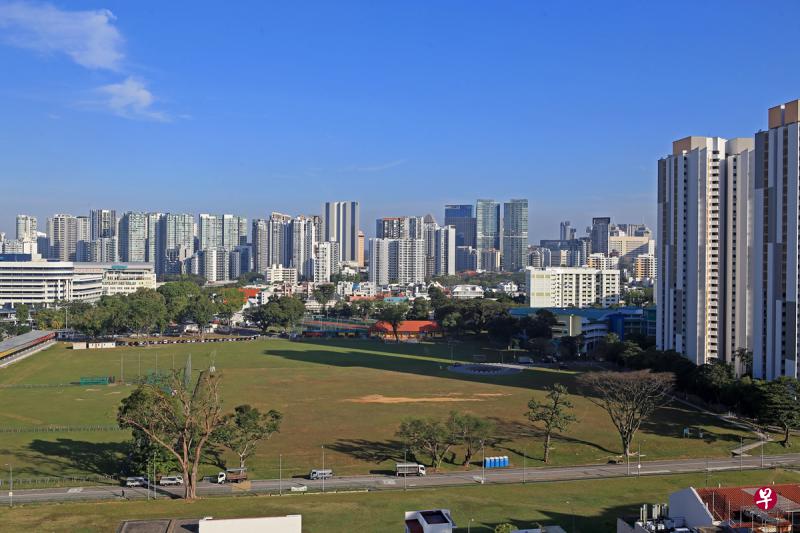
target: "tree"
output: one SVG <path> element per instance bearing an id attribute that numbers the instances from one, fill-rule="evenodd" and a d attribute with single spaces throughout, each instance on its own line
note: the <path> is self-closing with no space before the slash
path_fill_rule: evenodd
<path id="1" fill-rule="evenodd" d="M 368 319 L 373 311 L 375 307 L 374 303 L 370 300 L 357 300 L 351 303 L 352 314 L 361 318 Z"/>
<path id="2" fill-rule="evenodd" d="M 734 360 L 737 366 L 738 376 L 748 376 L 752 377 L 753 367 L 753 353 L 745 348 L 740 348 L 734 351 Z"/>
<path id="3" fill-rule="evenodd" d="M 323 313 L 327 312 L 326 311 L 326 306 L 328 302 L 332 299 L 335 293 L 335 286 L 332 284 L 320 284 L 314 289 L 312 294 L 315 301 L 321 305 Z"/>
<path id="4" fill-rule="evenodd" d="M 430 299 L 431 307 L 436 310 L 443 306 L 447 304 L 449 300 L 445 295 L 443 291 L 439 287 L 431 285 L 428 290 L 428 294 Z"/>
<path id="5" fill-rule="evenodd" d="M 378 315 L 378 319 L 391 325 L 393 333 L 397 342 L 399 341 L 398 329 L 400 324 L 405 318 L 409 308 L 407 304 L 403 302 L 403 303 L 385 305 L 381 309 Z"/>
<path id="6" fill-rule="evenodd" d="M 267 303 L 247 309 L 245 313 L 245 318 L 255 324 L 261 330 L 262 334 L 266 333 L 270 327 L 278 325 L 284 320 L 283 310 L 276 299 L 270 299 Z"/>
<path id="7" fill-rule="evenodd" d="M 246 300 L 245 293 L 235 287 L 221 288 L 215 295 L 214 300 L 217 307 L 219 316 L 229 324 L 233 315 L 241 310 Z"/>
<path id="8" fill-rule="evenodd" d="M 524 317 L 520 322 L 520 326 L 529 338 L 552 338 L 552 327 L 557 324 L 556 316 L 550 311 L 546 309 L 538 309 L 533 316 Z"/>
<path id="9" fill-rule="evenodd" d="M 183 315 L 189 303 L 190 299 L 199 295 L 201 291 L 200 287 L 196 284 L 189 281 L 176 281 L 165 283 L 156 290 L 164 296 L 167 312 L 167 318 L 171 321 L 178 321 Z"/>
<path id="10" fill-rule="evenodd" d="M 459 332 L 463 329 L 463 318 L 461 314 L 457 311 L 448 314 L 443 317 L 440 323 L 444 330 L 451 334 L 455 334 Z"/>
<path id="11" fill-rule="evenodd" d="M 487 330 L 490 336 L 506 344 L 510 344 L 512 337 L 519 332 L 519 323 L 517 319 L 512 316 L 507 312 L 503 312 L 503 313 L 492 318 L 487 325 Z"/>
<path id="12" fill-rule="evenodd" d="M 463 466 L 469 465 L 473 456 L 478 450 L 482 444 L 489 440 L 494 432 L 495 428 L 494 424 L 488 420 L 466 413 L 460 413 L 452 411 L 449 416 L 447 422 L 448 431 L 453 435 L 455 441 L 463 445 L 465 449 L 465 454 Z"/>
<path id="13" fill-rule="evenodd" d="M 642 422 L 646 419 L 659 407 L 666 403 L 674 382 L 674 374 L 665 372 L 656 373 L 645 370 L 629 372 L 592 372 L 582 375 L 579 379 L 579 384 L 591 394 L 586 396 L 590 401 L 603 408 L 609 415 L 620 436 L 623 452 L 626 456 L 630 454 L 630 445 Z"/>
<path id="14" fill-rule="evenodd" d="M 94 306 L 75 318 L 74 323 L 74 328 L 91 339 L 93 339 L 106 332 L 106 327 L 108 323 L 107 317 L 104 308 L 98 306 Z"/>
<path id="15" fill-rule="evenodd" d="M 510 523 L 502 523 L 497 525 L 494 529 L 494 533 L 511 533 L 517 529 L 517 527 Z"/>
<path id="16" fill-rule="evenodd" d="M 217 305 L 211 300 L 207 294 L 203 293 L 191 298 L 184 312 L 184 318 L 195 322 L 198 326 L 201 335 L 201 339 L 204 339 L 206 329 L 208 325 L 212 321 L 217 310 Z"/>
<path id="17" fill-rule="evenodd" d="M 441 421 L 432 419 L 411 418 L 403 421 L 396 434 L 415 455 L 421 452 L 427 453 L 431 458 L 434 469 L 438 470 L 444 458 L 456 441 L 453 435 Z"/>
<path id="18" fill-rule="evenodd" d="M 16 320 L 18 324 L 27 324 L 30 318 L 30 314 L 29 307 L 25 304 L 18 304 L 15 309 Z"/>
<path id="19" fill-rule="evenodd" d="M 546 401 L 540 403 L 533 397 L 528 403 L 529 410 L 527 414 L 529 420 L 534 423 L 542 423 L 544 428 L 544 448 L 543 461 L 548 464 L 551 448 L 551 439 L 554 432 L 564 432 L 570 424 L 576 421 L 576 417 L 570 413 L 573 407 L 565 386 L 557 383 L 547 389 Z"/>
<path id="20" fill-rule="evenodd" d="M 140 385 L 121 403 L 117 416 L 118 425 L 124 429 L 139 429 L 151 440 L 175 457 L 182 470 L 184 481 L 184 498 L 195 499 L 199 468 L 203 452 L 212 436 L 222 422 L 222 402 L 220 394 L 221 375 L 217 373 L 203 372 L 195 383 L 185 383 L 183 371 L 177 370 L 160 382 Z"/>
<path id="21" fill-rule="evenodd" d="M 63 329 L 65 326 L 65 314 L 62 309 L 50 308 L 43 308 L 35 312 L 35 320 L 38 328 L 44 330 L 54 330 Z"/>
<path id="22" fill-rule="evenodd" d="M 761 388 L 761 398 L 759 404 L 759 419 L 763 424 L 780 426 L 784 434 L 783 447 L 791 447 L 790 438 L 791 430 L 800 427 L 800 382 L 795 378 L 781 377 L 775 380 L 765 383 Z"/>
<path id="23" fill-rule="evenodd" d="M 257 445 L 260 441 L 268 439 L 279 430 L 283 414 L 274 410 L 263 413 L 256 408 L 246 404 L 235 407 L 234 413 L 225 416 L 213 439 L 233 451 L 239 458 L 239 467 L 244 469 L 246 460 L 254 453 Z"/>
<path id="24" fill-rule="evenodd" d="M 127 297 L 127 325 L 133 331 L 140 334 L 156 329 L 162 329 L 166 324 L 167 314 L 164 296 L 153 289 L 140 289 Z"/>
<path id="25" fill-rule="evenodd" d="M 414 300 L 408 314 L 408 318 L 414 320 L 429 320 L 431 308 L 429 302 L 424 298 L 419 297 L 414 299 Z"/>
<path id="26" fill-rule="evenodd" d="M 293 328 L 298 324 L 305 314 L 305 305 L 300 299 L 292 296 L 285 296 L 279 299 L 278 303 L 283 315 L 283 326 L 289 328 Z"/>

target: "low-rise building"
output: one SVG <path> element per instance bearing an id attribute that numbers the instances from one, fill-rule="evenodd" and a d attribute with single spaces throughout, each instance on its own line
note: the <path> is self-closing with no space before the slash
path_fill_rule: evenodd
<path id="1" fill-rule="evenodd" d="M 156 282 L 155 265 L 151 263 L 75 263 L 75 274 L 86 276 L 100 276 L 102 295 L 131 294 L 140 289 L 156 289 Z"/>
<path id="2" fill-rule="evenodd" d="M 406 320 L 398 323 L 397 335 L 397 339 L 405 341 L 412 340 L 417 340 L 425 338 L 441 337 L 442 332 L 438 322 L 431 320 Z M 395 339 L 395 334 L 391 324 L 383 321 L 378 321 L 369 329 L 370 335 L 385 339 Z"/>
<path id="3" fill-rule="evenodd" d="M 596 305 L 606 307 L 619 304 L 620 300 L 620 270 L 610 270 L 574 267 L 553 267 L 542 269 L 528 267 L 526 271 L 527 291 L 527 302 L 530 307 L 586 307 Z"/>
<path id="4" fill-rule="evenodd" d="M 70 301 L 74 300 L 92 302 L 96 301 L 102 296 L 102 274 L 92 273 L 76 273 L 74 262 L 67 261 L 46 261 L 31 254 L 2 254 L 0 258 L 0 305 L 11 304 L 50 305 L 60 301 Z"/>
<path id="5" fill-rule="evenodd" d="M 456 285 L 451 291 L 451 296 L 456 299 L 466 299 L 483 298 L 485 291 L 480 285 Z"/>
<path id="6" fill-rule="evenodd" d="M 437 510 L 415 511 L 405 512 L 405 533 L 451 533 L 455 531 L 456 525 L 449 509 L 435 509 Z"/>
<path id="7" fill-rule="evenodd" d="M 286 283 L 294 285 L 298 282 L 298 274 L 297 269 L 293 268 L 284 267 L 280 265 L 272 265 L 264 271 L 265 281 L 268 283 Z"/>

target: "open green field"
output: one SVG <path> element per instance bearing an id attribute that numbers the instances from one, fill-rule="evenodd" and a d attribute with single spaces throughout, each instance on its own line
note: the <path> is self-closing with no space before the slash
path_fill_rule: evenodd
<path id="1" fill-rule="evenodd" d="M 302 514 L 304 531 L 333 533 L 401 531 L 404 511 L 449 507 L 460 532 L 466 532 L 470 518 L 472 532 L 491 532 L 497 523 L 510 522 L 520 527 L 558 524 L 568 531 L 584 533 L 614 531 L 617 517 L 637 516 L 641 503 L 666 503 L 670 493 L 688 486 L 703 487 L 707 481 L 704 474 L 545 483 L 522 485 L 496 485 L 449 488 L 445 490 L 417 490 L 406 492 L 381 492 L 350 494 L 314 494 L 277 497 L 247 496 L 228 498 L 207 498 L 191 503 L 175 500 L 27 505 L 0 509 L 0 523 L 8 531 L 56 531 L 89 532 L 114 531 L 121 520 L 153 518 L 197 518 L 208 516 L 219 518 Z M 708 479 L 709 485 L 766 485 L 772 482 L 799 482 L 798 473 L 775 470 L 715 473 Z"/>
<path id="2" fill-rule="evenodd" d="M 394 435 L 398 424 L 406 415 L 445 417 L 451 409 L 462 410 L 495 420 L 499 442 L 486 455 L 509 455 L 512 465 L 522 465 L 524 453 L 529 467 L 541 466 L 541 442 L 524 415 L 531 395 L 542 396 L 544 387 L 557 381 L 566 384 L 574 393 L 575 372 L 531 368 L 512 376 L 467 376 L 447 371 L 451 350 L 446 344 L 385 344 L 375 341 L 349 339 L 294 342 L 272 339 L 252 342 L 73 351 L 60 344 L 0 371 L 0 464 L 12 463 L 17 479 L 117 473 L 128 433 L 121 431 L 85 431 L 84 426 L 114 426 L 118 402 L 133 389 L 130 385 L 92 386 L 63 386 L 39 388 L 7 387 L 12 384 L 61 384 L 78 381 L 81 376 L 112 375 L 120 377 L 123 359 L 126 380 L 156 368 L 182 367 L 190 354 L 195 374 L 213 362 L 223 373 L 223 396 L 227 409 L 246 402 L 263 409 L 278 409 L 285 415 L 281 433 L 262 445 L 247 465 L 257 478 L 278 478 L 279 454 L 283 459 L 284 477 L 304 474 L 321 464 L 322 445 L 325 449 L 325 463 L 339 474 L 392 471 L 394 461 L 403 459 L 403 448 Z M 642 454 L 648 459 L 707 456 L 728 456 L 745 432 L 678 404 L 662 408 L 639 432 Z M 618 437 L 606 413 L 583 397 L 573 396 L 578 422 L 555 441 L 551 464 L 603 463 L 621 452 Z M 50 425 L 80 427 L 73 431 L 8 433 L 3 429 L 41 427 Z M 478 348 L 467 343 L 455 345 L 455 358 L 467 360 Z M 681 430 L 687 426 L 703 430 L 704 438 L 683 439 Z M 219 459 L 210 459 L 205 472 L 213 473 L 221 467 Z M 233 456 L 223 453 L 221 458 L 233 466 Z M 462 468 L 455 464 L 445 464 L 448 469 Z M 455 450 L 459 464 L 461 451 Z"/>

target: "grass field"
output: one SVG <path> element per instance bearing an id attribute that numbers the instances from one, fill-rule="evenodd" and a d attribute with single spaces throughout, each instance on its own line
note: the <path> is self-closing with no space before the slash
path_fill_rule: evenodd
<path id="1" fill-rule="evenodd" d="M 113 426 L 118 402 L 133 389 L 130 385 L 28 388 L 10 385 L 33 384 L 63 384 L 79 380 L 80 376 L 120 375 L 122 360 L 127 380 L 156 368 L 182 367 L 190 354 L 195 374 L 212 363 L 223 372 L 223 398 L 228 409 L 245 402 L 263 409 L 275 408 L 285 413 L 281 433 L 264 443 L 248 464 L 256 477 L 278 477 L 278 460 L 282 456 L 285 476 L 300 475 L 320 465 L 323 444 L 326 464 L 340 474 L 391 471 L 394 461 L 403 459 L 403 448 L 393 435 L 400 421 L 408 415 L 445 417 L 451 409 L 466 411 L 495 420 L 500 442 L 485 455 L 508 455 L 513 465 L 521 465 L 525 453 L 529 467 L 541 466 L 541 441 L 524 416 L 531 395 L 543 396 L 542 387 L 559 381 L 574 391 L 575 372 L 532 368 L 511 376 L 467 376 L 446 371 L 451 351 L 445 344 L 418 344 L 398 345 L 362 340 L 325 340 L 298 342 L 275 339 L 254 342 L 84 351 L 73 351 L 60 344 L 0 371 L 0 429 L 57 426 Z M 13 463 L 17 479 L 116 473 L 128 434 L 122 431 L 61 431 L 43 432 L 0 433 L 0 464 Z M 634 450 L 640 445 L 646 460 L 671 457 L 727 456 L 745 432 L 677 404 L 663 408 L 640 431 Z M 578 422 L 555 441 L 552 464 L 603 463 L 622 450 L 607 414 L 583 397 L 573 396 Z M 455 345 L 455 358 L 466 359 L 478 349 L 467 343 Z M 685 426 L 704 429 L 704 438 L 681 439 Z M 215 472 L 220 465 L 210 461 L 205 472 Z M 446 464 L 446 469 L 461 468 L 455 464 Z M 223 455 L 232 465 L 233 455 Z"/>
<path id="2" fill-rule="evenodd" d="M 9 531 L 52 531 L 95 532 L 115 530 L 120 521 L 127 519 L 272 516 L 291 514 L 303 514 L 304 531 L 333 533 L 401 531 L 404 511 L 434 508 L 450 508 L 461 533 L 466 531 L 471 518 L 472 532 L 490 532 L 497 523 L 510 522 L 520 527 L 533 527 L 536 523 L 561 525 L 565 530 L 583 533 L 614 531 L 617 517 L 638 516 L 638 507 L 644 503 L 666 503 L 671 492 L 690 486 L 701 487 L 707 482 L 704 474 L 515 485 L 480 486 L 401 492 L 386 492 L 351 494 L 315 494 L 278 497 L 246 496 L 231 498 L 207 498 L 191 503 L 175 500 L 27 505 L 0 509 L 0 523 Z M 760 472 L 740 472 L 715 473 L 708 479 L 709 485 L 769 484 L 773 482 L 799 482 L 800 474 L 768 469 Z"/>

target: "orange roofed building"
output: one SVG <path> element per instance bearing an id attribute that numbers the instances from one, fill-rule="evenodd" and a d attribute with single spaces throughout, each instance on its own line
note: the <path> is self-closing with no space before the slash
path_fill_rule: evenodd
<path id="1" fill-rule="evenodd" d="M 404 320 L 398 326 L 397 336 L 399 340 L 417 340 L 423 338 L 442 337 L 442 331 L 438 323 L 432 320 Z M 377 321 L 370 329 L 370 335 L 384 339 L 394 339 L 394 332 L 390 323 L 383 321 Z"/>

